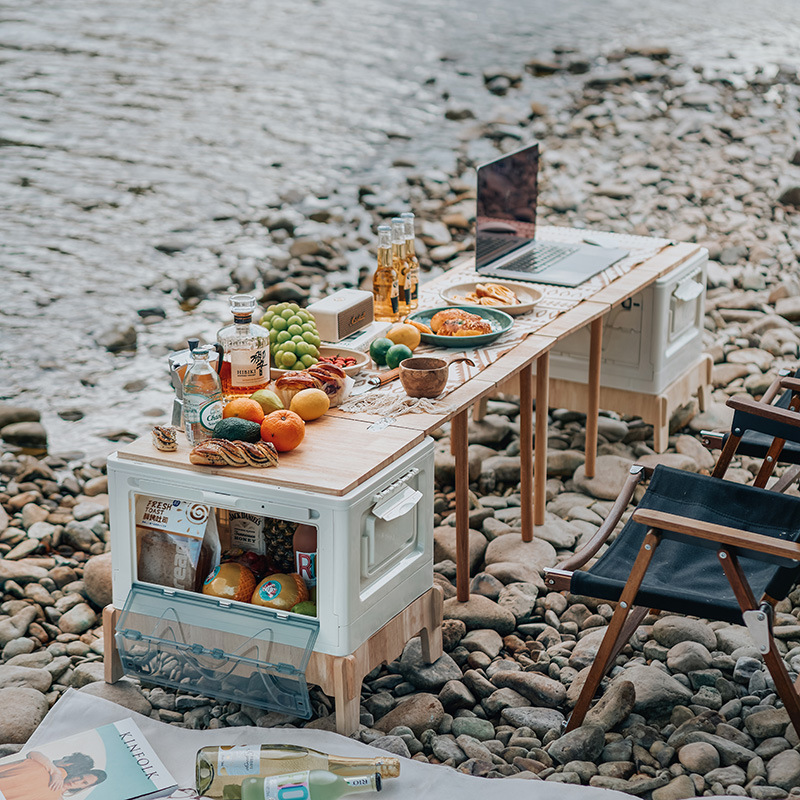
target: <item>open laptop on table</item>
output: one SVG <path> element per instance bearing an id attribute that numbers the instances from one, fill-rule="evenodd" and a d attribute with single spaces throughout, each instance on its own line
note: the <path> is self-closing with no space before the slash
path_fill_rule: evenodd
<path id="1" fill-rule="evenodd" d="M 538 182 L 539 145 L 533 144 L 523 149 L 503 156 L 478 168 L 477 179 L 476 267 L 479 275 L 573 287 L 581 284 L 627 255 L 627 251 L 585 244 L 568 244 L 535 240 L 535 230 Z"/>

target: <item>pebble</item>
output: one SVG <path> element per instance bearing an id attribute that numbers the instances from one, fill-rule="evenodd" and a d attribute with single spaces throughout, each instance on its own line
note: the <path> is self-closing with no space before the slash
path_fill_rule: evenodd
<path id="1" fill-rule="evenodd" d="M 43 693 L 31 688 L 0 688 L 0 706 L 3 710 L 0 720 L 0 743 L 25 744 L 44 717 L 49 709 L 49 705 Z"/>
<path id="2" fill-rule="evenodd" d="M 450 680 L 459 680 L 462 676 L 461 670 L 449 655 L 445 653 L 432 664 L 426 664 L 423 659 L 422 654 L 421 640 L 417 637 L 410 639 L 404 649 L 399 664 L 400 674 L 417 688 L 423 691 L 438 691 Z"/>
<path id="3" fill-rule="evenodd" d="M 458 619 L 465 623 L 468 630 L 476 630 L 490 628 L 494 629 L 501 636 L 512 632 L 516 626 L 516 621 L 512 613 L 487 598 L 480 595 L 470 595 L 466 602 L 461 603 L 455 598 L 444 601 L 444 619 Z"/>
<path id="4" fill-rule="evenodd" d="M 427 729 L 438 730 L 445 712 L 438 698 L 430 694 L 424 693 L 416 693 L 403 700 L 391 711 L 374 724 L 377 729 L 387 733 L 401 724 L 407 727 L 418 737 Z"/>

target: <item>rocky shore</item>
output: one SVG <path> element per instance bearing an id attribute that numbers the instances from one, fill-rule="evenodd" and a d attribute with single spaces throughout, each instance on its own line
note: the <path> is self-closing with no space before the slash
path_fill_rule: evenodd
<path id="1" fill-rule="evenodd" d="M 579 731 L 560 737 L 561 726 L 612 613 L 610 604 L 545 591 L 540 573 L 593 537 L 633 461 L 707 472 L 714 462 L 695 435 L 702 428 L 725 428 L 730 420 L 723 400 L 739 392 L 759 397 L 781 367 L 795 365 L 798 353 L 800 222 L 800 154 L 797 143 L 798 71 L 741 75 L 706 74 L 662 47 L 588 57 L 564 50 L 509 71 L 487 71 L 484 86 L 508 105 L 491 120 L 478 122 L 469 107 L 447 108 L 446 116 L 462 135 L 458 174 L 420 172 L 398 163 L 400 186 L 364 186 L 346 213 L 333 202 L 284 201 L 265 211 L 252 247 L 233 259 L 221 255 L 215 277 L 188 278 L 174 289 L 186 306 L 202 310 L 213 284 L 257 292 L 267 300 L 306 300 L 344 278 L 365 278 L 372 262 L 366 251 L 374 221 L 411 206 L 420 218 L 421 261 L 428 271 L 443 268 L 472 247 L 470 166 L 533 137 L 543 140 L 543 221 L 698 241 L 711 251 L 705 344 L 714 357 L 714 404 L 701 416 L 692 405 L 675 414 L 668 452 L 655 455 L 649 425 L 608 412 L 601 417 L 597 478 L 587 479 L 583 471 L 584 417 L 565 409 L 549 410 L 547 521 L 529 545 L 513 535 L 520 527 L 518 402 L 502 396 L 490 402 L 486 418 L 470 424 L 470 602 L 454 600 L 453 466 L 447 428 L 440 432 L 436 460 L 435 579 L 445 592 L 445 654 L 432 666 L 422 664 L 418 641 L 410 642 L 400 659 L 368 676 L 362 697 L 361 740 L 403 756 L 449 765 L 469 774 L 601 786 L 656 800 L 723 794 L 774 800 L 800 793 L 800 742 L 781 707 L 760 657 L 744 627 L 665 615 L 645 619 L 611 673 L 604 697 Z M 100 610 L 110 599 L 107 486 L 103 459 L 89 461 L 77 454 L 25 455 L 20 447 L 44 447 L 48 436 L 35 411 L 14 403 L 0 406 L 0 435 L 8 446 L 0 461 L 0 755 L 17 751 L 67 686 L 96 694 L 169 723 L 196 728 L 242 725 L 304 725 L 299 719 L 124 681 L 112 687 L 103 683 Z M 775 633 L 790 672 L 800 673 L 800 589 L 777 606 Z M 558 106 L 527 100 L 518 94 L 523 75 L 563 75 L 580 87 Z M 111 352 L 129 352 L 144 329 L 151 338 L 164 317 L 154 312 L 103 345 Z M 314 688 L 312 727 L 332 728 L 332 701 Z M 335 220 L 361 220 L 359 233 L 328 235 L 323 231 Z M 745 483 L 753 478 L 754 462 L 741 457 L 728 475 Z M 182 253 L 177 241 L 161 243 L 163 252 Z"/>

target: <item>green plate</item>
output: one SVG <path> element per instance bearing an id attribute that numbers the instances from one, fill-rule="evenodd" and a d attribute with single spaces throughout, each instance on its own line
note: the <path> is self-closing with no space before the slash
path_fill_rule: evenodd
<path id="1" fill-rule="evenodd" d="M 419 311 L 409 315 L 409 319 L 415 320 L 429 327 L 432 317 L 439 311 L 458 308 L 487 320 L 492 326 L 492 332 L 473 336 L 445 336 L 433 334 L 421 333 L 421 339 L 423 343 L 442 347 L 464 349 L 468 349 L 485 345 L 498 338 L 513 326 L 513 318 L 506 313 L 490 307 L 442 306 L 436 308 Z"/>

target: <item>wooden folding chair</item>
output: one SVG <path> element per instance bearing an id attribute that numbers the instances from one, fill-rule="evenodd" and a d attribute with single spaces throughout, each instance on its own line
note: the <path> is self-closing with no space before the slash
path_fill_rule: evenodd
<path id="1" fill-rule="evenodd" d="M 763 488 L 786 441 L 800 445 L 800 416 L 793 411 L 744 398 L 731 398 L 728 403 L 734 410 L 733 424 L 713 474 L 706 476 L 661 466 L 651 470 L 636 464 L 608 517 L 588 545 L 555 568 L 544 570 L 547 589 L 617 601 L 617 605 L 566 729 L 579 727 L 606 672 L 650 608 L 746 625 L 765 661 L 795 729 L 800 733 L 800 685 L 793 685 L 772 635 L 773 605 L 786 596 L 800 575 L 800 499 Z M 723 480 L 723 475 L 746 432 L 759 431 L 771 440 L 753 487 Z M 604 553 L 587 571 L 578 570 L 595 556 L 619 522 L 638 485 L 647 477 L 649 484 L 634 513 Z M 800 403 L 800 380 L 783 379 L 796 394 Z"/>

